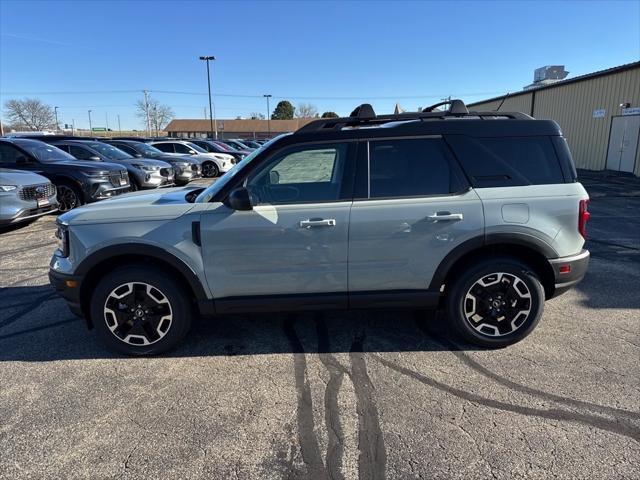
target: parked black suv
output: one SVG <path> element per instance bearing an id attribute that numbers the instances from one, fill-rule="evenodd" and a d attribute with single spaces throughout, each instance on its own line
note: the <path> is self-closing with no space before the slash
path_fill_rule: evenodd
<path id="1" fill-rule="evenodd" d="M 130 185 L 126 169 L 120 165 L 106 162 L 95 162 L 79 161 L 67 153 L 49 144 L 36 140 L 20 138 L 0 138 L 0 167 L 30 171 L 41 175 L 47 178 L 56 186 L 58 194 L 59 210 L 66 211 L 83 204 L 105 199 L 129 191 Z"/>

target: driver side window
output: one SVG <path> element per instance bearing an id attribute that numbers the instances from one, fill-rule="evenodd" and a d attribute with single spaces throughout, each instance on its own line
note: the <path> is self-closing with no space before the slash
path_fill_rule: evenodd
<path id="1" fill-rule="evenodd" d="M 248 177 L 246 186 L 252 196 L 254 204 L 287 204 L 336 201 L 341 198 L 343 183 L 349 148 L 349 143 L 298 147 L 276 156 Z"/>

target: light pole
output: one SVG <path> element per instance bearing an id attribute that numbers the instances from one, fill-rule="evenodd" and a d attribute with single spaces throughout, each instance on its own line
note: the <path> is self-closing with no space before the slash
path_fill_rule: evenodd
<path id="1" fill-rule="evenodd" d="M 266 95 L 262 95 L 266 98 L 267 104 L 267 113 L 268 129 L 268 133 L 269 137 L 271 136 L 270 125 L 270 114 L 269 99 L 273 96 L 270 94 L 264 94 Z"/>
<path id="2" fill-rule="evenodd" d="M 117 114 L 118 128 L 118 130 L 120 135 L 122 134 L 120 120 L 120 116 L 121 115 Z"/>
<path id="3" fill-rule="evenodd" d="M 91 135 L 92 129 L 91 114 L 92 110 L 88 110 L 89 125 L 90 129 L 89 127 L 90 134 L 88 135 Z"/>
<path id="4" fill-rule="evenodd" d="M 212 104 L 211 87 L 210 72 L 209 61 L 215 60 L 215 56 L 200 56 L 199 59 L 205 61 L 206 61 L 207 71 L 208 86 L 209 104 L 209 112 L 211 131 L 211 135 L 217 140 L 218 136 L 217 131 L 217 122 L 214 122 Z"/>
<path id="5" fill-rule="evenodd" d="M 56 134 L 59 130 L 59 127 L 57 111 L 58 111 L 58 106 L 55 106 L 54 109 L 55 118 L 56 126 Z"/>

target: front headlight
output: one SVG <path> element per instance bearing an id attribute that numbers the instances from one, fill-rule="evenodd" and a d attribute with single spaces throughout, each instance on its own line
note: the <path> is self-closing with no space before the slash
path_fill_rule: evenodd
<path id="1" fill-rule="evenodd" d="M 109 174 L 104 172 L 83 172 L 85 176 L 91 178 L 107 180 L 109 179 Z"/>
<path id="2" fill-rule="evenodd" d="M 15 190 L 18 187 L 14 185 L 0 185 L 0 191 L 3 192 L 7 192 Z"/>
<path id="3" fill-rule="evenodd" d="M 55 235 L 57 239 L 58 248 L 61 253 L 62 257 L 69 257 L 69 238 L 68 225 L 59 224 Z"/>

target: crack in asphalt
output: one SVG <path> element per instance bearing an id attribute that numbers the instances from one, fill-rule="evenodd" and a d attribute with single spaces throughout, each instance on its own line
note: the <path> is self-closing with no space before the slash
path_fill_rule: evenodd
<path id="1" fill-rule="evenodd" d="M 562 421 L 579 423 L 599 429 L 625 436 L 640 442 L 640 429 L 620 422 L 616 420 L 611 420 L 592 415 L 555 408 L 546 410 L 511 404 L 498 400 L 492 399 L 445 384 L 415 371 L 385 359 L 372 353 L 372 358 L 388 368 L 424 384 L 464 400 L 499 410 L 511 412 L 531 417 L 536 417 Z"/>
<path id="2" fill-rule="evenodd" d="M 365 336 L 364 332 L 360 332 L 353 340 L 349 355 L 351 360 L 352 370 L 352 381 L 354 386 L 356 398 L 356 406 L 358 417 L 358 447 L 360 452 L 358 462 L 360 478 L 378 480 L 386 478 L 386 451 L 383 437 L 380 426 L 378 411 L 373 396 L 374 387 L 368 374 L 363 347 Z"/>
<path id="3" fill-rule="evenodd" d="M 461 351 L 461 346 L 448 339 L 440 337 L 438 333 L 430 329 L 425 320 L 419 320 L 416 322 L 419 329 L 431 340 L 443 347 L 449 350 L 462 362 L 482 375 L 510 389 L 568 406 L 580 407 L 617 417 L 622 416 L 640 420 L 640 413 L 618 408 L 600 405 L 555 394 L 517 383 L 507 378 L 500 376 L 479 363 L 472 358 L 467 354 Z"/>
<path id="4" fill-rule="evenodd" d="M 307 368 L 304 348 L 295 331 L 292 317 L 287 317 L 283 324 L 283 329 L 292 349 L 294 364 L 294 373 L 297 395 L 297 411 L 298 437 L 302 458 L 310 478 L 328 478 L 321 456 L 318 442 L 314 430 L 314 424 L 311 389 L 307 375 Z"/>
<path id="5" fill-rule="evenodd" d="M 62 320 L 48 324 L 35 327 L 18 331 L 10 334 L 0 335 L 0 340 L 3 340 L 26 334 L 44 330 L 57 327 L 66 324 L 79 321 L 77 317 L 73 317 L 68 319 Z"/>
<path id="6" fill-rule="evenodd" d="M 9 255 L 22 252 L 24 251 L 31 250 L 47 246 L 57 245 L 57 241 L 50 241 L 48 242 L 44 242 L 39 244 L 31 245 L 26 247 L 22 247 L 17 249 L 6 251 L 0 251 L 0 254 L 5 255 Z"/>
<path id="7" fill-rule="evenodd" d="M 23 316 L 40 307 L 42 303 L 54 297 L 57 293 L 51 291 L 42 296 L 37 297 L 23 308 L 6 318 L 0 322 L 0 328 L 5 327 L 14 322 L 18 320 Z"/>
<path id="8" fill-rule="evenodd" d="M 344 446 L 344 435 L 340 421 L 340 412 L 338 404 L 338 396 L 344 375 L 349 373 L 337 360 L 333 355 L 329 354 L 330 348 L 328 330 L 321 314 L 316 314 L 316 330 L 318 341 L 319 358 L 329 373 L 330 377 L 326 385 L 324 398 L 325 414 L 325 422 L 328 433 L 328 439 L 327 454 L 325 460 L 329 478 L 333 480 L 341 480 L 345 478 L 341 471 Z"/>

